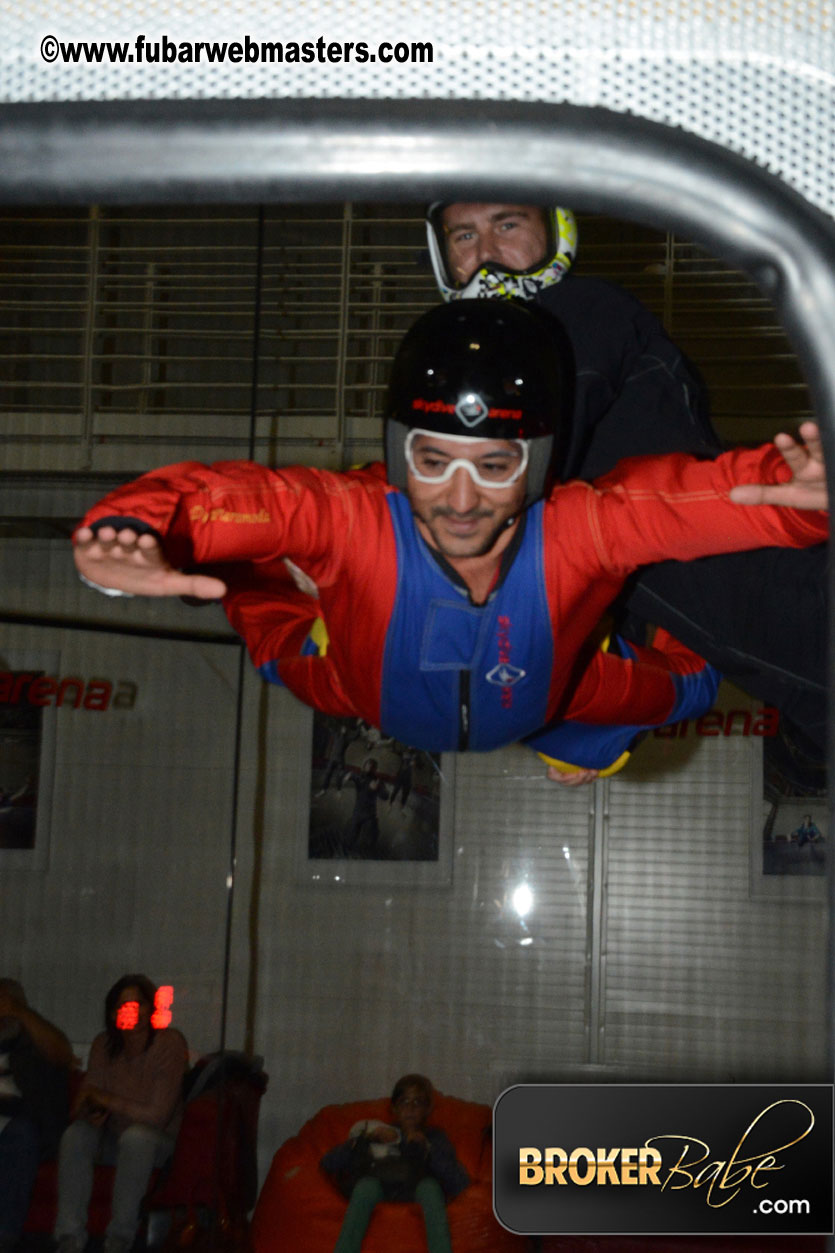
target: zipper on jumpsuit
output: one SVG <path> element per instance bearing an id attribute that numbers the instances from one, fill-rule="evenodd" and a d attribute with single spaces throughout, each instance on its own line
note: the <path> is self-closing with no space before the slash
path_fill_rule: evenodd
<path id="1" fill-rule="evenodd" d="M 459 682 L 459 727 L 458 748 L 459 752 L 467 751 L 469 744 L 470 683 L 470 670 L 461 670 Z"/>

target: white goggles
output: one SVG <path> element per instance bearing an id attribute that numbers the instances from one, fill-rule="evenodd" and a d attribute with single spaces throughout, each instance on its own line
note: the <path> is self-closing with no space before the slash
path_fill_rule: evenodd
<path id="1" fill-rule="evenodd" d="M 517 482 L 526 473 L 529 457 L 529 444 L 527 440 L 516 439 L 508 441 L 514 451 L 501 449 L 480 456 L 476 459 L 460 457 L 447 460 L 445 455 L 432 446 L 414 451 L 415 436 L 426 436 L 431 439 L 464 443 L 485 442 L 477 437 L 445 434 L 413 427 L 405 439 L 405 454 L 409 471 L 418 482 L 430 484 L 442 484 L 448 482 L 459 467 L 463 467 L 470 475 L 475 484 L 483 488 L 505 488 Z"/>

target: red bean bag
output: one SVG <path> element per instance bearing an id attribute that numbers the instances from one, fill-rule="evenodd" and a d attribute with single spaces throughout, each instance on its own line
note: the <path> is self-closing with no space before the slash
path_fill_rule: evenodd
<path id="1" fill-rule="evenodd" d="M 325 1152 L 346 1140 L 353 1124 L 368 1117 L 391 1121 L 391 1107 L 388 1097 L 324 1107 L 277 1151 L 262 1189 L 251 1224 L 255 1253 L 332 1253 L 348 1204 L 318 1163 Z M 444 1129 L 471 1179 L 471 1186 L 449 1203 L 447 1210 L 453 1253 L 518 1253 L 529 1248 L 528 1239 L 510 1234 L 494 1218 L 492 1202 L 491 1108 L 436 1092 L 430 1123 Z M 375 1209 L 363 1245 L 363 1253 L 426 1253 L 426 1241 L 420 1205 L 382 1202 Z"/>

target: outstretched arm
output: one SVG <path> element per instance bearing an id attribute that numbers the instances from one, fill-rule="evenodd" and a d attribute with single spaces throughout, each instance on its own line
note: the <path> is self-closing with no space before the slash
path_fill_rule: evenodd
<path id="1" fill-rule="evenodd" d="M 801 443 L 786 433 L 777 434 L 774 440 L 792 474 L 790 481 L 778 484 L 746 484 L 735 487 L 730 491 L 730 499 L 736 503 L 749 505 L 770 504 L 801 509 L 828 510 L 828 496 L 823 451 L 818 425 L 811 420 L 800 425 Z"/>
<path id="2" fill-rule="evenodd" d="M 220 579 L 201 574 L 187 574 L 174 569 L 168 561 L 156 536 L 150 533 L 141 533 L 128 527 L 117 530 L 111 526 L 102 526 L 96 531 L 89 527 L 80 527 L 75 536 L 74 557 L 77 570 L 83 579 L 98 588 L 114 594 L 165 597 L 189 596 L 209 600 L 219 599 L 226 594 L 226 586 Z"/>
<path id="3" fill-rule="evenodd" d="M 230 462 L 207 466 L 193 461 L 156 469 L 106 495 L 89 510 L 75 534 L 76 562 L 81 576 L 99 588 L 113 593 L 217 599 L 228 591 L 221 580 L 202 573 L 181 573 L 224 564 L 271 562 L 284 555 L 301 564 L 305 574 L 320 584 L 334 578 L 359 537 L 367 532 L 366 514 L 376 524 L 386 487 L 381 467 L 349 476 L 297 466 L 277 471 L 251 462 Z"/>

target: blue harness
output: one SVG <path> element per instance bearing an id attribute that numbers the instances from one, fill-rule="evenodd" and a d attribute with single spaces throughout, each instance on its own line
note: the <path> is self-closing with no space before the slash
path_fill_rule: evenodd
<path id="1" fill-rule="evenodd" d="M 553 639 L 544 581 L 541 501 L 528 509 L 523 537 L 505 579 L 482 606 L 472 605 L 466 591 L 446 575 L 418 534 L 406 496 L 391 492 L 387 498 L 396 537 L 397 583 L 393 611 L 387 633 L 382 675 L 381 728 L 404 742 L 436 751 L 490 750 L 515 741 L 541 728 L 546 716 L 548 689 L 553 661 Z"/>

